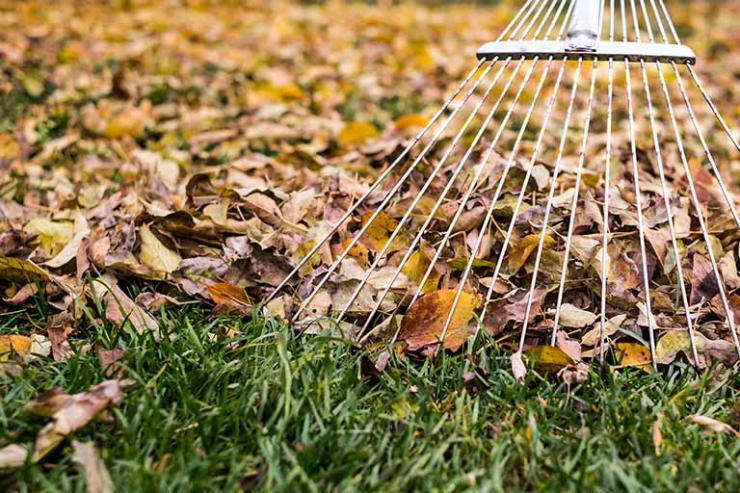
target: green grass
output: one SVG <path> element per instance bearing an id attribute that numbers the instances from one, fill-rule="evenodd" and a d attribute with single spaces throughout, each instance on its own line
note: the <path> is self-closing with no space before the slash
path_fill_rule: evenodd
<path id="1" fill-rule="evenodd" d="M 74 434 L 74 439 L 95 441 L 119 491 L 396 491 L 400 490 L 563 491 L 737 491 L 740 441 L 728 434 L 707 434 L 685 419 L 696 412 L 737 425 L 738 372 L 696 377 L 689 368 L 673 367 L 660 376 L 633 370 L 601 374 L 593 371 L 586 382 L 569 389 L 554 378 L 530 373 L 526 385 L 518 385 L 511 376 L 508 355 L 493 348 L 481 354 L 477 394 L 467 391 L 461 375 L 472 367 L 464 355 L 446 355 L 434 361 L 394 360 L 379 378 L 368 378 L 362 370 L 364 354 L 345 341 L 327 336 L 298 337 L 277 321 L 209 318 L 206 311 L 193 308 L 165 313 L 162 326 L 166 336 L 159 343 L 146 336 L 90 328 L 84 339 L 109 347 L 112 343 L 126 350 L 127 376 L 137 383 L 128 389 L 112 423 L 95 422 Z M 25 365 L 22 375 L 0 381 L 0 446 L 13 441 L 30 445 L 44 423 L 23 412 L 24 404 L 52 386 L 61 386 L 70 392 L 82 391 L 106 378 L 92 350 L 63 362 L 44 360 Z M 41 463 L 0 473 L 0 491 L 84 491 L 85 480 L 72 460 L 69 439 Z M 650 432 L 657 415 L 662 415 L 663 452 L 656 456 Z M 0 333 L 16 333 L 20 318 L 1 316 Z M 238 337 L 225 337 L 228 328 L 238 330 Z"/>

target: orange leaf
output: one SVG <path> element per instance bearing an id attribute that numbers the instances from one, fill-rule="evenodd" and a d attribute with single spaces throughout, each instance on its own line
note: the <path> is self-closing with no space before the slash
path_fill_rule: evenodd
<path id="1" fill-rule="evenodd" d="M 452 307 L 457 289 L 447 289 L 437 291 L 421 296 L 409 309 L 401 323 L 399 338 L 407 342 L 411 351 L 416 350 L 432 344 L 438 343 Z M 475 295 L 462 291 L 444 339 L 444 348 L 455 351 L 461 346 L 469 335 L 468 324 L 472 317 L 478 301 Z"/>

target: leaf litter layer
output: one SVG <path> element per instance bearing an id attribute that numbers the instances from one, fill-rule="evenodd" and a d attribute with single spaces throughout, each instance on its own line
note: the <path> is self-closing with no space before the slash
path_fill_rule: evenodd
<path id="1" fill-rule="evenodd" d="M 500 31 L 516 3 L 485 7 L 366 6 L 335 3 L 327 7 L 262 2 L 236 7 L 199 4 L 180 6 L 133 2 L 112 6 L 13 2 L 2 5 L 0 160 L 0 311 L 45 314 L 30 334 L 10 330 L 2 343 L 6 373 L 13 375 L 40 356 L 64 361 L 75 350 L 89 348 L 89 313 L 104 315 L 107 323 L 160 338 L 159 310 L 192 303 L 213 307 L 216 314 L 248 315 L 405 147 L 474 64 L 474 49 Z M 461 196 L 476 168 L 485 165 L 483 184 L 474 191 L 446 249 L 425 282 L 418 306 L 407 306 L 429 267 L 432 249 L 457 211 L 456 201 L 447 199 L 434 217 L 429 233 L 404 266 L 398 264 L 432 205 L 422 199 L 403 234 L 395 238 L 339 329 L 355 335 L 397 268 L 403 269 L 384 301 L 370 341 L 385 344 L 396 330 L 410 350 L 432 353 L 445 321 L 442 316 L 478 237 L 485 237 L 444 347 L 456 350 L 467 340 L 492 273 L 532 149 L 526 143 L 504 187 L 491 228 L 481 232 L 482 217 L 516 132 L 507 128 L 489 163 L 480 162 L 493 135 L 485 134 L 469 165 L 453 184 L 450 197 Z M 529 321 L 528 354 L 546 370 L 570 369 L 562 377 L 571 381 L 584 378 L 578 363 L 595 355 L 599 290 L 605 91 L 598 91 L 557 350 L 542 348 L 549 336 L 577 155 L 580 122 L 574 121 L 554 205 L 540 279 Z M 614 148 L 607 334 L 618 364 L 647 368 L 644 298 L 624 114 L 617 113 Z M 648 231 L 648 265 L 661 364 L 690 357 L 666 223 L 642 96 L 638 122 L 638 154 Z M 524 321 L 527 291 L 545 198 L 552 178 L 558 134 L 548 133 L 525 200 L 483 328 L 498 344 L 514 347 Z M 316 298 L 301 327 L 314 332 L 332 325 L 321 318 L 341 310 L 459 128 L 452 126 L 382 215 L 374 222 Z M 685 197 L 672 198 L 698 336 L 699 366 L 735 357 L 693 208 Z M 721 109 L 735 104 L 737 61 L 730 22 L 737 7 L 722 4 L 728 15 L 708 17 L 709 3 L 695 2 L 671 13 L 702 62 L 698 67 Z M 739 238 L 695 139 L 687 139 L 691 168 L 733 309 L 740 311 Z M 349 243 L 384 197 L 380 192 L 314 258 L 285 293 L 267 308 L 279 317 L 290 318 L 305 295 Z M 706 134 L 731 190 L 737 191 L 738 159 L 718 130 Z M 685 193 L 686 181 L 668 125 L 661 131 L 671 188 Z M 429 190 L 428 197 L 438 197 L 474 135 L 468 131 Z M 560 97 L 552 128 L 562 128 L 564 99 Z M 699 111 L 702 126 L 716 130 L 708 112 Z M 389 355 L 381 351 L 373 363 L 379 368 Z M 522 92 L 525 103 L 533 97 L 532 83 Z M 691 128 L 686 112 L 678 113 L 683 128 Z M 106 352 L 106 367 L 121 356 Z M 624 87 L 623 74 L 616 74 L 615 86 Z M 605 84 L 603 63 L 597 81 Z"/>

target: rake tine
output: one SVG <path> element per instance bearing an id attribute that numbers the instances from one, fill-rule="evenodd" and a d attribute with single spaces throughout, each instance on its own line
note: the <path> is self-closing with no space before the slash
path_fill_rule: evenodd
<path id="1" fill-rule="evenodd" d="M 641 194 L 639 179 L 639 167 L 637 159 L 635 126 L 630 72 L 628 60 L 625 59 L 626 90 L 628 106 L 628 117 L 630 133 L 630 141 L 633 181 L 635 189 L 635 195 L 637 214 L 641 258 L 642 266 L 643 288 L 645 292 L 645 303 L 649 334 L 649 343 L 652 363 L 654 368 L 657 369 L 657 363 L 655 353 L 655 329 L 653 321 L 649 279 L 647 269 L 647 257 Z M 634 0 L 631 0 L 633 17 L 637 39 L 640 40 L 639 25 L 636 15 Z M 624 0 L 620 0 L 622 7 L 622 14 L 624 17 Z M 626 40 L 626 25 L 623 33 Z"/>
<path id="2" fill-rule="evenodd" d="M 735 137 L 733 132 L 728 125 L 704 88 L 703 85 L 691 65 L 686 64 L 688 70 L 694 82 L 716 118 L 734 146 L 740 152 L 740 145 Z M 663 0 L 659 0 L 663 12 L 666 18 L 673 37 L 676 43 L 680 43 L 680 39 L 667 9 Z M 739 226 L 740 226 L 740 222 L 737 218 L 737 214 L 735 212 L 734 216 Z M 713 160 L 710 160 L 714 166 Z M 718 179 L 720 179 L 717 172 Z"/>
<path id="3" fill-rule="evenodd" d="M 558 293 L 554 323 L 551 339 L 551 345 L 555 346 L 567 276 L 570 253 L 572 245 L 572 239 L 575 227 L 577 208 L 587 145 L 588 141 L 593 103 L 597 69 L 597 61 L 593 61 L 592 74 L 586 113 L 584 120 L 584 127 L 581 148 L 579 156 L 579 162 L 576 174 L 576 182 L 574 186 L 574 193 L 565 247 L 564 258 L 561 271 L 560 283 Z M 522 331 L 522 337 L 520 341 L 520 352 L 523 348 L 525 334 Z"/>
<path id="4" fill-rule="evenodd" d="M 462 214 L 462 208 L 458 208 L 454 219 L 447 231 L 427 269 L 411 301 L 411 306 L 416 301 L 421 294 L 422 290 L 441 255 L 441 253 L 450 236 L 458 217 Z M 499 133 L 494 140 L 491 146 L 491 151 L 495 146 L 515 107 L 539 60 L 539 57 L 535 57 L 514 99 L 508 108 L 507 113 L 499 129 Z M 507 163 L 500 181 L 491 203 L 491 211 L 497 201 L 501 192 L 506 177 L 510 168 L 513 163 L 515 152 L 511 152 L 512 157 Z M 549 62 L 545 69 L 536 94 L 538 96 L 550 66 Z M 562 23 L 558 37 L 559 40 L 564 33 L 567 25 L 568 17 L 566 17 Z M 519 133 L 514 147 L 517 148 L 523 135 L 523 131 L 526 125 L 522 125 L 522 129 Z M 527 122 L 535 106 L 536 99 L 534 99 L 528 111 Z M 551 31 L 554 26 L 554 22 L 557 18 L 557 15 L 550 26 Z M 486 227 L 482 227 L 480 231 L 485 231 Z"/>
<path id="5" fill-rule="evenodd" d="M 520 60 L 504 89 L 465 154 L 458 164 L 449 180 L 426 219 L 424 224 L 418 233 L 401 262 L 392 279 L 384 290 L 384 294 L 389 291 L 397 279 L 405 263 L 413 252 L 416 244 L 421 238 L 427 227 L 432 221 L 439 207 L 448 194 L 467 161 L 492 119 L 497 108 L 517 74 L 522 64 L 522 60 Z M 414 200 L 381 250 L 376 256 L 365 276 L 355 290 L 337 317 L 337 321 L 341 321 L 369 279 L 371 275 L 392 244 L 415 209 L 422 197 L 427 185 L 431 185 L 431 180 L 427 180 L 423 189 L 416 196 Z M 473 114 L 477 113 L 483 103 L 487 98 L 512 59 L 508 57 L 487 89 L 478 106 L 474 109 Z M 367 321 L 366 326 L 381 306 L 385 296 L 382 296 L 379 300 Z M 357 335 L 361 336 L 365 328 Z M 446 161 L 446 155 L 442 162 Z"/>
<path id="6" fill-rule="evenodd" d="M 612 57 L 608 61 L 608 82 L 607 133 L 604 180 L 603 232 L 602 243 L 601 272 L 600 315 L 599 354 L 600 363 L 604 364 L 605 352 L 606 314 L 606 300 L 608 267 L 609 210 L 610 203 L 611 171 L 612 133 L 613 87 L 613 69 L 614 61 Z M 609 40 L 614 41 L 615 22 L 614 24 L 615 9 L 614 0 L 610 0 Z"/>
<path id="7" fill-rule="evenodd" d="M 522 58 L 504 87 L 481 129 L 466 154 L 461 160 L 458 170 L 451 178 L 447 186 L 428 215 L 426 220 L 414 239 L 393 275 L 392 279 L 383 291 L 358 335 L 361 340 L 371 324 L 374 317 L 398 276 L 420 241 L 427 228 L 431 223 L 444 197 L 456 179 L 460 168 L 467 160 L 480 139 L 484 130 L 488 125 L 508 91 L 523 63 Z M 518 99 L 522 90 L 531 76 L 534 66 L 533 64 L 509 109 L 509 113 L 500 125 L 497 133 L 482 163 L 487 163 L 507 123 L 512 107 Z M 475 187 L 485 166 L 480 166 L 472 180 L 468 193 L 462 201 L 463 205 Z M 545 36 L 548 37 L 565 3 L 563 0 Z M 419 285 L 421 289 L 425 284 L 431 270 L 429 269 Z M 451 223 L 451 229 L 454 225 L 460 214 L 456 214 Z M 440 243 L 439 252 L 447 242 L 447 237 Z M 392 343 L 396 340 L 398 333 L 393 336 Z M 434 265 L 436 260 L 429 265 L 431 269 Z M 540 24 L 538 33 L 544 25 Z M 342 313 L 349 307 L 348 303 Z M 416 300 L 415 296 L 411 303 Z M 554 7 L 554 2 L 550 8 Z M 458 211 L 462 210 L 462 206 Z"/>
<path id="8" fill-rule="evenodd" d="M 411 151 L 437 122 L 484 64 L 486 60 L 479 60 L 475 67 L 467 74 L 463 81 L 424 127 L 404 150 L 376 180 L 371 186 L 360 198 L 337 222 L 323 238 L 314 245 L 304 257 L 266 299 L 264 303 L 269 303 L 319 250 L 357 210 L 364 202 L 385 180 L 395 169 L 399 165 L 405 161 Z M 512 37 L 519 32 L 535 6 L 535 0 L 528 0 L 510 21 L 497 39 L 502 40 L 513 27 Z M 445 130 L 457 112 L 464 106 L 464 102 L 448 118 L 444 125 Z M 525 33 L 531 28 L 531 21 Z M 491 64 L 495 63 L 494 59 Z"/>
<path id="9" fill-rule="evenodd" d="M 689 301 L 683 275 L 680 252 L 678 247 L 674 224 L 673 212 L 669 197 L 657 128 L 655 122 L 654 111 L 648 77 L 644 62 L 640 62 L 644 89 L 648 105 L 648 116 L 650 123 L 655 153 L 658 166 L 664 205 L 667 211 L 668 226 L 673 250 L 676 261 L 676 273 L 679 285 L 689 333 L 691 350 L 694 357 L 694 361 L 698 363 L 698 357 Z M 646 23 L 650 41 L 655 42 L 651 24 L 646 10 L 645 1 L 640 0 L 641 7 Z M 663 76 L 661 62 L 656 60 L 656 65 L 664 94 L 668 100 L 668 93 Z"/>
<path id="10" fill-rule="evenodd" d="M 347 255 L 357 243 L 380 213 L 388 204 L 393 196 L 401 189 L 402 185 L 422 159 L 428 149 L 432 147 L 436 140 L 435 138 L 417 158 L 389 193 L 378 208 L 373 213 L 366 223 L 341 254 L 332 264 L 322 278 L 309 295 L 301 304 L 292 318 L 291 322 L 296 322 L 307 306 L 333 274 Z M 451 154 L 475 115 L 472 113 L 448 149 L 443 161 Z M 521 40 L 528 34 L 540 12 L 547 4 L 543 3 L 521 36 Z M 463 100 L 458 110 L 463 107 L 484 77 L 483 74 L 476 84 Z M 535 36 L 539 33 L 554 7 L 554 2 L 540 23 L 536 31 Z M 428 182 L 431 182 L 436 174 L 441 168 L 444 162 L 440 162 L 430 177 Z M 487 68 L 485 74 L 486 77 L 495 62 L 492 62 Z M 446 126 L 434 136 L 438 139 Z"/>
<path id="11" fill-rule="evenodd" d="M 700 203 L 690 171 L 683 142 L 663 72 L 659 70 L 660 82 L 665 101 L 668 109 L 681 161 L 688 181 L 691 198 L 695 209 L 700 228 L 709 256 L 725 314 L 727 323 L 731 332 L 737 353 L 740 357 L 740 345 L 734 319 L 734 314 L 729 305 L 722 278 L 711 245 L 708 232 L 701 209 Z M 655 6 L 655 1 L 651 0 L 663 39 L 667 41 L 667 36 Z M 695 343 L 692 336 L 692 352 L 696 362 L 698 362 Z M 685 94 L 680 80 L 677 76 L 682 94 Z M 677 66 L 673 63 L 674 74 L 678 72 Z"/>
<path id="12" fill-rule="evenodd" d="M 448 125 L 444 125 L 437 132 L 431 141 L 397 182 L 368 220 L 362 227 L 349 244 L 335 260 L 309 295 L 301 304 L 292 318 L 292 322 L 296 322 L 305 309 L 346 257 L 359 241 L 378 215 L 382 212 L 425 156 L 429 149 L 433 147 L 446 129 Z M 460 106 L 450 116 L 444 124 L 449 124 L 454 116 L 461 110 L 472 95 L 478 88 L 483 79 L 487 77 L 495 62 L 491 62 L 486 68 L 481 76 L 465 96 Z M 464 134 L 475 115 L 472 111 L 468 118 L 449 147 L 446 156 L 450 154 Z M 433 180 L 445 162 L 440 161 L 441 164 L 436 167 L 428 180 Z"/>
<path id="13" fill-rule="evenodd" d="M 532 307 L 534 292 L 536 288 L 538 274 L 542 255 L 544 248 L 544 239 L 549 228 L 549 219 L 562 161 L 565 146 L 575 99 L 579 86 L 582 63 L 582 59 L 579 58 L 577 67 L 574 76 L 569 100 L 562 131 L 551 184 L 543 220 L 543 225 L 540 233 L 530 288 L 528 295 L 521 336 L 522 341 L 526 335 Z M 495 279 L 489 288 L 486 299 L 486 303 L 481 321 L 483 320 L 488 303 L 491 301 Z M 520 341 L 520 352 L 522 347 Z"/>
<path id="14" fill-rule="evenodd" d="M 331 229 L 309 252 L 294 268 L 278 286 L 273 291 L 264 303 L 269 303 L 334 234 L 335 234 L 344 222 L 351 217 L 364 202 L 382 183 L 395 169 L 399 165 L 404 162 L 410 152 L 434 125 L 450 106 L 454 100 L 468 84 L 484 63 L 482 59 L 469 73 L 463 81 L 422 130 L 417 134 L 413 140 L 383 173 L 378 178 L 373 184 L 360 198 L 339 220 Z M 448 116 L 447 123 L 451 120 Z"/>
<path id="15" fill-rule="evenodd" d="M 440 344 L 443 343 L 466 283 L 472 269 L 473 264 L 484 237 L 483 233 L 487 230 L 493 210 L 495 206 L 495 201 L 493 201 L 489 209 L 490 214 L 487 214 L 485 223 L 481 226 L 481 233 L 478 237 L 474 246 L 460 282 L 441 334 L 440 340 Z M 561 65 L 551 97 L 543 124 L 532 157 L 528 166 L 527 173 L 522 185 L 521 198 L 526 194 L 526 190 L 547 127 L 561 82 L 565 67 L 568 59 L 564 59 Z M 547 74 L 554 57 L 550 57 L 545 68 L 540 84 L 535 93 L 532 105 L 525 119 L 514 147 L 509 161 L 513 163 L 522 136 L 528 124 L 535 104 L 538 98 Z M 512 218 L 513 225 L 516 218 Z"/>

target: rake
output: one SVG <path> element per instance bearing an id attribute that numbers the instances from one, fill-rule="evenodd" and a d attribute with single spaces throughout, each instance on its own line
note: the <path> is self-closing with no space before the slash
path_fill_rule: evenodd
<path id="1" fill-rule="evenodd" d="M 340 324 L 350 321 L 357 341 L 365 342 L 391 325 L 394 343 L 402 328 L 388 322 L 412 309 L 424 294 L 443 288 L 453 297 L 444 310 L 436 344 L 444 344 L 462 299 L 472 294 L 477 299 L 474 320 L 464 335 L 472 342 L 501 311 L 501 300 L 514 299 L 523 313 L 512 318 L 519 335 L 508 342 L 520 353 L 542 339 L 555 346 L 562 336 L 564 307 L 592 297 L 598 341 L 591 355 L 604 363 L 615 315 L 634 315 L 638 305 L 642 318 L 629 332 L 649 346 L 651 364 L 657 368 L 656 337 L 667 328 L 658 318 L 670 318 L 669 327 L 687 332 L 694 365 L 706 341 L 697 324 L 700 318 L 714 319 L 715 334 L 730 336 L 740 356 L 737 328 L 716 247 L 717 235 L 735 242 L 740 224 L 732 193 L 720 174 L 718 159 L 736 160 L 740 146 L 694 70 L 695 53 L 682 44 L 663 0 L 527 0 L 496 41 L 484 44 L 477 53 L 478 62 L 439 110 L 359 198 L 355 197 L 339 219 L 327 220 L 328 231 L 316 240 L 266 302 L 292 286 L 299 301 L 292 309 L 292 322 L 304 327 L 327 317 Z M 708 310 L 709 300 L 689 292 L 684 264 L 690 252 L 705 251 L 711 265 L 711 291 L 722 310 Z M 609 252 L 626 243 L 635 247 L 622 257 L 639 273 L 637 285 L 621 286 L 624 280 L 613 274 Z M 694 109 L 693 98 L 701 97 L 729 143 L 720 144 Z M 579 235 L 587 216 L 599 231 L 590 235 Z M 620 301 L 612 293 L 631 288 L 636 295 Z M 642 95 L 633 90 L 634 78 L 641 79 Z M 686 209 L 694 212 L 695 221 L 686 220 Z M 667 235 L 655 237 L 657 224 Z M 593 110 L 606 107 L 605 116 Z M 584 249 L 593 253 L 584 260 Z"/>

